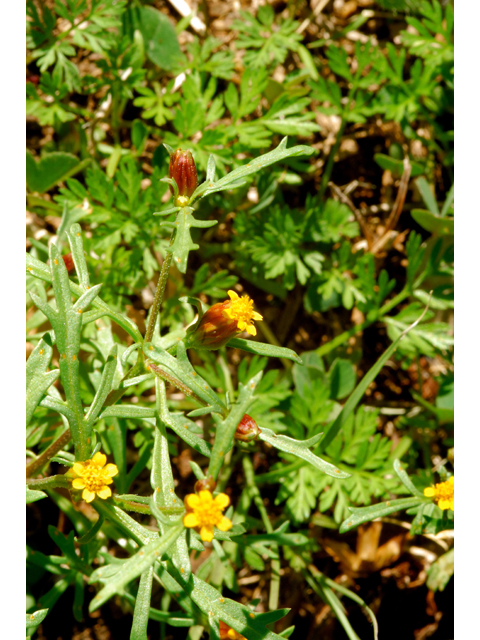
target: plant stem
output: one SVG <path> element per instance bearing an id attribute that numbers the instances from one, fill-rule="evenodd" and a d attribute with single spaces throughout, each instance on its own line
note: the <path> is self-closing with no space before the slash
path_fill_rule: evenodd
<path id="1" fill-rule="evenodd" d="M 37 458 L 30 463 L 26 468 L 26 477 L 28 478 L 41 469 L 71 440 L 71 433 L 70 429 L 67 429 Z"/>
<path id="2" fill-rule="evenodd" d="M 150 312 L 147 329 L 145 335 L 144 342 L 150 342 L 153 336 L 154 331 L 157 318 L 163 298 L 169 271 L 173 257 L 173 253 L 167 250 L 166 256 L 163 262 L 161 272 L 159 278 L 155 295 Z M 171 246 L 173 239 L 173 233 L 170 245 Z"/>
<path id="3" fill-rule="evenodd" d="M 260 513 L 265 529 L 267 533 L 273 533 L 273 527 L 270 521 L 259 490 L 255 482 L 253 463 L 247 455 L 243 457 L 243 465 L 246 483 L 249 488 L 251 496 Z M 278 608 L 280 585 L 280 562 L 278 549 L 278 545 L 271 545 L 272 553 L 276 553 L 276 557 L 271 559 L 271 578 L 269 600 L 269 610 L 275 610 Z"/>
<path id="4" fill-rule="evenodd" d="M 45 489 L 51 489 L 60 487 L 64 488 L 68 488 L 69 484 L 67 478 L 62 474 L 51 476 L 45 478 L 35 479 L 27 479 L 27 486 L 32 489 L 38 490 Z"/>

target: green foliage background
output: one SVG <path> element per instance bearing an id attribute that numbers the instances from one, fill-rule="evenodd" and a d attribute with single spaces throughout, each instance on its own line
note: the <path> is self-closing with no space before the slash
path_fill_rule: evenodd
<path id="1" fill-rule="evenodd" d="M 349 638 L 357 638 L 341 599 L 365 606 L 353 590 L 341 589 L 320 559 L 324 531 L 346 531 L 361 523 L 405 509 L 414 534 L 453 529 L 453 512 L 444 512 L 421 496 L 424 487 L 452 475 L 446 452 L 453 446 L 453 340 L 450 329 L 453 306 L 453 13 L 451 3 L 383 1 L 345 15 L 330 8 L 315 17 L 303 3 L 289 2 L 281 12 L 267 2 L 254 13 L 242 10 L 228 25 L 228 43 L 210 28 L 197 34 L 188 18 L 177 20 L 164 3 L 116 0 L 27 0 L 27 200 L 30 222 L 28 234 L 27 309 L 27 455 L 34 463 L 69 427 L 74 438 L 32 472 L 27 499 L 41 515 L 42 536 L 28 538 L 27 635 L 39 634 L 72 590 L 74 624 L 80 629 L 88 612 L 113 597 L 123 616 L 134 614 L 130 638 L 168 637 L 173 627 L 192 640 L 218 636 L 220 619 L 248 638 L 296 637 L 298 620 L 287 613 L 280 568 L 297 576 L 315 602 L 327 602 Z M 175 487 L 180 503 L 217 449 L 215 432 L 235 428 L 236 404 L 256 420 L 264 436 L 253 444 L 236 443 L 222 466 L 218 488 L 231 492 L 233 535 L 217 534 L 211 552 L 185 583 L 179 572 L 204 545 L 173 522 L 179 515 L 164 495 L 158 503 L 148 498 L 157 487 Z M 172 350 L 196 316 L 195 304 L 208 306 L 226 299 L 229 288 L 249 293 L 265 320 L 258 325 L 258 342 L 235 342 L 217 352 Z M 41 478 L 63 474 L 75 459 L 86 459 L 99 446 L 119 468 L 115 498 L 86 509 L 72 502 L 67 490 Z M 169 155 L 163 144 L 192 150 L 200 177 L 193 214 L 174 206 L 167 181 Z M 171 370 L 174 382 L 193 372 L 208 386 L 202 404 L 151 374 L 136 369 L 137 354 Z M 159 273 L 173 251 L 173 263 L 150 353 L 143 337 Z M 454 568 L 448 552 L 432 565 L 428 587 L 443 590 Z M 260 604 L 245 591 L 237 576 L 260 572 L 267 581 Z M 67 522 L 60 531 L 46 508 L 47 498 Z M 404 203 L 396 200 L 407 165 L 411 174 Z M 221 593 L 227 594 L 227 614 L 211 609 Z M 72 253 L 76 269 L 68 275 L 60 257 Z M 296 440 L 294 456 L 280 446 L 283 436 Z M 332 464 L 344 477 L 327 475 Z M 139 564 L 138 545 L 144 545 L 143 564 Z M 170 247 L 170 231 L 181 224 Z"/>

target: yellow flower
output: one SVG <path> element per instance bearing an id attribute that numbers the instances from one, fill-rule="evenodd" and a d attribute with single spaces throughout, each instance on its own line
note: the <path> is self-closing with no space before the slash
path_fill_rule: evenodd
<path id="1" fill-rule="evenodd" d="M 222 514 L 225 508 L 229 505 L 230 501 L 229 497 L 223 493 L 219 493 L 214 499 L 211 492 L 207 490 L 203 490 L 196 494 L 190 494 L 186 496 L 184 502 L 187 512 L 183 519 L 184 527 L 193 528 L 200 531 L 201 540 L 210 542 L 214 536 L 213 526 L 217 526 L 222 531 L 228 531 L 232 526 L 232 522 Z"/>
<path id="2" fill-rule="evenodd" d="M 112 477 L 118 474 L 118 467 L 114 464 L 109 464 L 105 465 L 107 458 L 103 453 L 97 452 L 92 459 L 82 462 L 76 462 L 66 475 L 72 480 L 72 488 L 82 490 L 83 488 L 82 497 L 86 502 L 92 502 L 97 494 L 102 499 L 109 498 L 112 494 L 110 487 L 106 486 L 113 482 Z"/>
<path id="3" fill-rule="evenodd" d="M 240 298 L 234 291 L 229 290 L 228 294 L 230 299 L 216 304 L 209 308 L 194 331 L 190 335 L 187 343 L 188 348 L 217 349 L 227 344 L 230 339 L 240 332 L 246 331 L 253 336 L 257 335 L 253 320 L 262 320 L 263 316 L 253 310 L 253 302 L 246 294 Z"/>
<path id="4" fill-rule="evenodd" d="M 240 298 L 236 292 L 229 290 L 228 294 L 232 303 L 225 310 L 225 314 L 230 318 L 237 321 L 237 328 L 241 331 L 247 331 L 250 335 L 255 336 L 256 334 L 256 329 L 253 324 L 253 320 L 262 320 L 263 316 L 253 310 L 253 302 L 248 295 L 245 295 Z"/>
<path id="5" fill-rule="evenodd" d="M 434 498 L 434 500 L 442 510 L 450 509 L 454 512 L 454 476 L 451 476 L 448 481 L 436 484 L 434 487 L 429 487 L 424 489 L 424 496 Z"/>

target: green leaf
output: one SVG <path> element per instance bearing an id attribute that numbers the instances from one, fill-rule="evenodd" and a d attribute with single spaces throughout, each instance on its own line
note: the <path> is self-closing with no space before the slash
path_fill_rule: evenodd
<path id="1" fill-rule="evenodd" d="M 217 395 L 204 379 L 199 376 L 190 363 L 182 340 L 177 345 L 177 357 L 175 358 L 166 351 L 149 343 L 145 343 L 143 347 L 143 352 L 146 358 L 160 365 L 161 371 L 157 373 L 153 367 L 151 369 L 161 377 L 175 385 L 185 393 L 197 399 L 203 404 L 209 407 L 211 411 L 221 414 L 225 414 L 226 408 Z"/>
<path id="2" fill-rule="evenodd" d="M 26 424 L 28 425 L 36 408 L 44 395 L 52 384 L 57 380 L 60 374 L 60 370 L 57 369 L 34 377 L 31 381 L 27 389 L 26 400 Z"/>
<path id="3" fill-rule="evenodd" d="M 200 185 L 194 193 L 190 201 L 191 202 L 198 197 L 204 197 L 209 194 L 237 187 L 245 184 L 245 177 L 275 163 L 290 157 L 294 157 L 306 155 L 312 155 L 316 151 L 312 148 L 304 145 L 300 145 L 287 149 L 287 137 L 284 137 L 276 149 L 253 160 L 232 171 L 216 182 L 211 181 L 207 181 Z"/>
<path id="4" fill-rule="evenodd" d="M 26 614 L 26 628 L 36 627 L 44 620 L 49 610 L 48 608 L 44 608 L 46 609 L 41 609 L 31 614 Z"/>
<path id="5" fill-rule="evenodd" d="M 360 524 L 366 522 L 389 515 L 398 511 L 407 509 L 421 505 L 423 499 L 415 497 L 410 498 L 404 498 L 385 502 L 370 506 L 359 508 L 349 508 L 352 514 L 340 525 L 339 532 L 344 533 L 354 528 Z"/>
<path id="6" fill-rule="evenodd" d="M 42 491 L 28 489 L 28 487 L 27 486 L 26 493 L 26 504 L 29 504 L 37 501 L 42 499 L 46 497 L 48 497 L 46 493 Z"/>
<path id="7" fill-rule="evenodd" d="M 292 454 L 307 461 L 316 468 L 330 476 L 337 478 L 348 478 L 352 475 L 340 470 L 333 465 L 323 460 L 311 452 L 309 447 L 313 446 L 319 442 L 323 434 L 318 434 L 308 440 L 302 441 L 296 440 L 283 435 L 278 435 L 266 428 L 262 428 L 258 438 L 276 448 L 287 453 Z"/>
<path id="8" fill-rule="evenodd" d="M 336 436 L 356 407 L 362 398 L 367 388 L 380 372 L 386 362 L 393 354 L 396 350 L 399 344 L 407 335 L 411 330 L 415 328 L 422 319 L 425 313 L 424 311 L 416 321 L 409 326 L 405 328 L 402 332 L 365 375 L 360 382 L 345 404 L 342 410 L 333 423 L 327 432 L 321 443 L 322 450 L 325 450 Z"/>
<path id="9" fill-rule="evenodd" d="M 91 426 L 93 424 L 101 410 L 108 394 L 112 389 L 113 380 L 117 365 L 117 344 L 114 344 L 111 349 L 103 368 L 101 379 L 93 401 L 85 417 L 85 424 Z"/>
<path id="10" fill-rule="evenodd" d="M 89 607 L 91 613 L 100 607 L 114 595 L 121 593 L 125 586 L 134 579 L 146 571 L 170 549 L 184 529 L 183 523 L 181 521 L 174 526 L 164 535 L 152 541 L 146 545 L 124 563 L 112 577 L 104 579 L 105 585 L 101 590 L 92 600 Z M 105 567 L 101 567 L 92 573 L 89 582 L 92 583 L 102 579 L 102 575 L 105 571 Z"/>
<path id="11" fill-rule="evenodd" d="M 34 157 L 29 150 L 27 150 L 26 163 L 26 173 L 27 185 L 30 191 L 41 193 L 46 192 L 58 182 L 66 177 L 79 163 L 78 158 L 70 153 L 60 152 L 54 152 L 44 155 L 39 161 L 35 161 Z"/>
<path id="12" fill-rule="evenodd" d="M 216 480 L 227 453 L 232 448 L 234 439 L 234 434 L 238 425 L 253 401 L 254 397 L 254 392 L 263 375 L 263 371 L 259 371 L 246 385 L 239 384 L 239 393 L 235 405 L 225 420 L 217 425 L 217 432 L 212 451 L 209 464 L 208 473 Z"/>
<path id="13" fill-rule="evenodd" d="M 355 387 L 356 377 L 355 371 L 350 361 L 342 359 L 336 359 L 330 369 L 328 374 L 330 386 L 330 399 L 341 399 L 349 395 Z"/>
<path id="14" fill-rule="evenodd" d="M 181 53 L 175 29 L 168 18 L 163 13 L 152 7 L 148 6 L 140 7 L 139 14 L 140 16 L 139 29 L 143 37 L 145 46 L 145 52 L 150 61 L 166 71 L 170 71 L 178 64 L 181 57 Z"/>
<path id="15" fill-rule="evenodd" d="M 412 209 L 411 214 L 412 218 L 423 228 L 431 233 L 441 236 L 453 235 L 454 231 L 454 219 L 450 217 L 441 217 L 430 212 L 430 211 L 418 209 Z"/>
<path id="16" fill-rule="evenodd" d="M 427 587 L 434 592 L 438 590 L 443 591 L 454 573 L 454 549 L 452 548 L 436 560 L 427 571 Z"/>
<path id="17" fill-rule="evenodd" d="M 69 242 L 75 266 L 76 273 L 78 277 L 80 285 L 86 289 L 90 288 L 90 283 L 88 269 L 86 264 L 85 255 L 83 244 L 82 230 L 79 224 L 75 223 L 65 232 Z"/>
<path id="18" fill-rule="evenodd" d="M 399 459 L 395 459 L 393 464 L 395 472 L 401 481 L 408 490 L 412 495 L 420 498 L 424 497 L 422 492 L 417 489 L 402 466 L 402 464 Z"/>
<path id="19" fill-rule="evenodd" d="M 374 160 L 382 169 L 391 171 L 395 177 L 403 176 L 404 168 L 403 160 L 398 160 L 384 154 L 378 153 L 374 155 Z M 417 163 L 411 161 L 411 178 L 424 173 L 424 168 Z"/>
<path id="20" fill-rule="evenodd" d="M 188 257 L 189 252 L 199 248 L 198 244 L 193 243 L 191 236 L 191 228 L 208 228 L 218 223 L 214 220 L 198 220 L 193 217 L 193 208 L 189 207 L 183 207 L 178 211 L 175 222 L 163 222 L 159 225 L 172 227 L 175 231 L 175 237 L 172 246 L 167 250 L 173 254 L 173 259 L 175 264 L 181 273 L 186 273 Z"/>
<path id="21" fill-rule="evenodd" d="M 417 186 L 424 201 L 429 211 L 436 216 L 439 216 L 439 211 L 437 202 L 435 197 L 431 190 L 430 186 L 424 177 L 420 177 L 415 181 Z"/>
<path id="22" fill-rule="evenodd" d="M 301 365 L 303 363 L 301 359 L 293 350 L 264 343 L 257 342 L 252 340 L 247 340 L 239 338 L 233 338 L 225 345 L 228 347 L 240 349 L 244 351 L 262 356 L 284 358 L 295 362 Z"/>
<path id="23" fill-rule="evenodd" d="M 147 629 L 149 617 L 154 567 L 153 564 L 150 568 L 141 574 L 140 582 L 135 602 L 135 606 L 131 631 L 130 636 L 130 640 L 147 640 Z"/>

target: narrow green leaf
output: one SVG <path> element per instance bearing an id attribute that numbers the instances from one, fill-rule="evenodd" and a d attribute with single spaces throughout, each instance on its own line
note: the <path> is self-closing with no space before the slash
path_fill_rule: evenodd
<path id="1" fill-rule="evenodd" d="M 60 374 L 60 370 L 57 369 L 34 377 L 31 381 L 28 387 L 26 397 L 26 424 L 28 425 L 37 406 L 48 389 L 58 378 Z"/>
<path id="2" fill-rule="evenodd" d="M 437 202 L 427 181 L 424 177 L 420 177 L 416 180 L 416 184 L 429 211 L 436 216 L 440 215 Z"/>
<path id="3" fill-rule="evenodd" d="M 330 463 L 325 461 L 310 451 L 309 447 L 318 443 L 323 434 L 318 434 L 309 440 L 303 441 L 296 440 L 283 435 L 278 435 L 266 428 L 262 428 L 258 438 L 280 450 L 306 460 L 316 468 L 330 476 L 337 478 L 347 478 L 352 476 L 349 473 L 342 471 Z"/>
<path id="4" fill-rule="evenodd" d="M 85 417 L 85 423 L 87 428 L 92 426 L 102 408 L 108 394 L 112 389 L 113 380 L 117 365 L 117 346 L 115 343 L 111 349 L 103 368 L 101 380 L 93 401 Z"/>
<path id="5" fill-rule="evenodd" d="M 44 620 L 49 610 L 48 608 L 44 608 L 46 609 L 41 609 L 31 614 L 26 614 L 26 628 L 36 627 Z"/>
<path id="6" fill-rule="evenodd" d="M 53 351 L 52 346 L 52 340 L 50 334 L 46 333 L 31 353 L 26 364 L 26 382 L 27 388 L 34 377 L 45 373 L 50 363 Z"/>
<path id="7" fill-rule="evenodd" d="M 444 217 L 447 213 L 453 201 L 454 197 L 454 186 L 452 183 L 452 186 L 449 191 L 447 195 L 444 203 L 441 210 L 440 215 L 442 217 Z"/>
<path id="8" fill-rule="evenodd" d="M 47 495 L 46 493 L 42 491 L 28 489 L 28 487 L 27 486 L 26 493 L 26 504 L 29 504 L 35 502 L 44 498 L 48 496 Z"/>
<path id="9" fill-rule="evenodd" d="M 424 498 L 423 493 L 417 489 L 404 469 L 400 460 L 398 458 L 394 460 L 393 465 L 395 471 L 400 480 L 413 496 Z"/>
<path id="10" fill-rule="evenodd" d="M 200 185 L 194 193 L 190 201 L 191 202 L 198 197 L 204 197 L 210 194 L 224 190 L 233 188 L 245 184 L 245 177 L 275 163 L 290 157 L 295 157 L 305 155 L 311 155 L 316 152 L 314 149 L 305 145 L 300 145 L 287 149 L 287 137 L 284 137 L 276 149 L 253 160 L 232 171 L 216 182 L 211 181 L 207 181 Z"/>
<path id="11" fill-rule="evenodd" d="M 197 398 L 210 407 L 212 412 L 223 414 L 227 411 L 223 403 L 207 382 L 199 376 L 190 363 L 183 340 L 177 343 L 177 357 L 175 358 L 166 351 L 149 343 L 145 343 L 143 347 L 143 352 L 146 358 L 158 364 L 165 375 L 165 379 L 175 384 L 186 394 Z"/>
<path id="12" fill-rule="evenodd" d="M 141 574 L 139 586 L 135 603 L 132 626 L 130 636 L 130 640 L 147 640 L 147 629 L 149 617 L 154 566 L 152 566 Z"/>
<path id="13" fill-rule="evenodd" d="M 454 220 L 450 217 L 441 217 L 434 214 L 432 212 L 420 209 L 414 209 L 410 212 L 413 219 L 423 228 L 431 233 L 443 236 L 444 235 L 453 235 L 454 231 Z"/>
<path id="14" fill-rule="evenodd" d="M 405 498 L 389 501 L 366 507 L 358 508 L 348 508 L 353 513 L 339 526 L 339 532 L 344 533 L 356 527 L 360 524 L 382 517 L 389 515 L 398 511 L 407 509 L 418 506 L 422 503 L 422 499 L 415 497 L 410 498 Z"/>
<path id="15" fill-rule="evenodd" d="M 272 357 L 285 358 L 293 361 L 299 364 L 303 364 L 301 359 L 293 350 L 286 348 L 259 342 L 238 338 L 233 338 L 227 343 L 226 347 L 237 348 L 247 352 L 263 356 Z"/>
<path id="16" fill-rule="evenodd" d="M 100 417 L 103 419 L 108 417 L 129 418 L 143 419 L 148 418 L 155 418 L 155 409 L 152 407 L 144 407 L 133 405 L 120 404 L 107 407 L 102 413 Z"/>
<path id="17" fill-rule="evenodd" d="M 254 392 L 263 375 L 263 371 L 259 371 L 245 386 L 239 383 L 239 392 L 237 400 L 233 408 L 225 420 L 217 425 L 217 431 L 215 440 L 211 455 L 208 473 L 216 480 L 227 453 L 233 446 L 234 435 L 238 425 L 254 399 Z"/>
<path id="18" fill-rule="evenodd" d="M 127 584 L 147 570 L 169 550 L 184 529 L 183 523 L 179 522 L 176 526 L 172 527 L 165 535 L 149 543 L 130 558 L 121 566 L 115 575 L 105 581 L 106 583 L 104 587 L 92 600 L 88 611 L 92 612 L 99 608 L 111 597 L 116 594 L 121 593 L 123 589 Z M 94 575 L 93 573 L 90 582 L 100 579 L 101 575 L 101 571 L 96 571 L 94 580 L 92 580 Z"/>
<path id="19" fill-rule="evenodd" d="M 381 370 L 388 359 L 393 355 L 402 339 L 422 320 L 426 312 L 427 307 L 417 320 L 404 330 L 395 341 L 391 344 L 377 361 L 365 375 L 355 389 L 346 402 L 342 410 L 333 423 L 327 432 L 320 445 L 323 451 L 325 450 L 338 433 L 360 401 L 369 385 L 374 380 Z"/>

